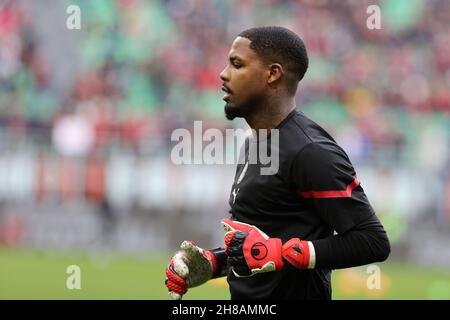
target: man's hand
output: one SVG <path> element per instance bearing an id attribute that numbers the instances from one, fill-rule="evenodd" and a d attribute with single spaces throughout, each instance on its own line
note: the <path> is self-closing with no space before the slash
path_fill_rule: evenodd
<path id="1" fill-rule="evenodd" d="M 228 256 L 228 260 L 235 275 L 239 277 L 250 276 L 259 273 L 268 272 L 282 269 L 283 265 L 282 257 L 281 253 L 282 249 L 282 244 L 281 239 L 271 238 L 254 226 L 223 218 L 222 223 L 226 231 L 225 238 L 225 249 Z"/>
<path id="2" fill-rule="evenodd" d="M 182 249 L 174 254 L 166 270 L 166 276 L 165 283 L 169 291 L 169 295 L 176 300 L 180 300 L 189 288 L 198 286 L 217 276 L 218 267 L 216 255 L 212 251 L 203 249 L 199 247 L 192 241 L 183 241 L 180 247 Z"/>
<path id="3" fill-rule="evenodd" d="M 311 242 L 303 241 L 298 238 L 291 239 L 283 245 L 281 239 L 277 238 L 271 238 L 255 226 L 223 218 L 222 223 L 226 231 L 225 238 L 225 248 L 232 271 L 238 277 L 254 276 L 254 274 L 274 271 L 282 269 L 284 265 L 283 258 L 295 267 L 300 269 L 313 268 L 315 260 L 314 257 L 314 249 Z"/>

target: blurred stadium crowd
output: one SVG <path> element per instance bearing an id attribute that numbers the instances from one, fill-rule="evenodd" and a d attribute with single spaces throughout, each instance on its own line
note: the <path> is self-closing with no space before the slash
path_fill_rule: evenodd
<path id="1" fill-rule="evenodd" d="M 365 184 L 369 197 L 397 246 L 406 249 L 392 252 L 404 258 L 419 254 L 411 248 L 425 237 L 439 243 L 448 235 L 450 224 L 450 1 L 387 1 L 189 0 L 96 0 L 38 1 L 0 1 L 0 241 L 11 245 L 17 243 L 54 245 L 63 243 L 57 235 L 46 237 L 55 229 L 60 229 L 59 237 L 64 237 L 83 219 L 87 222 L 75 228 L 69 243 L 88 247 L 97 231 L 77 242 L 77 237 L 92 226 L 90 210 L 98 210 L 103 234 L 116 234 L 119 239 L 137 239 L 125 247 L 134 249 L 139 243 L 143 249 L 174 246 L 186 235 L 177 229 L 165 234 L 172 220 L 187 223 L 183 231 L 212 243 L 221 237 L 206 233 L 204 226 L 215 224 L 225 211 L 234 168 L 228 166 L 199 166 L 175 167 L 170 163 L 171 133 L 176 128 L 192 128 L 194 120 L 203 120 L 203 126 L 223 130 L 244 125 L 225 121 L 219 75 L 225 65 L 230 44 L 240 31 L 256 25 L 281 25 L 296 31 L 305 41 L 310 57 L 310 67 L 299 88 L 296 104 L 307 114 L 325 127 L 348 152 Z M 82 30 L 66 30 L 67 5 L 80 5 Z M 382 29 L 370 30 L 366 27 L 367 8 L 372 3 L 381 7 Z M 435 249 L 421 253 L 434 261 L 450 262 L 450 253 L 437 255 Z M 185 215 L 199 217 L 198 222 L 190 225 Z M 70 221 L 53 227 L 54 220 Z M 150 219 L 148 225 L 138 219 Z"/>

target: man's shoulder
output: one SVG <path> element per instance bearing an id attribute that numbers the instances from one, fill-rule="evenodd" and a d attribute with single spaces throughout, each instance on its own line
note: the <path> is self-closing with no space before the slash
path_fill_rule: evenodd
<path id="1" fill-rule="evenodd" d="M 315 167 L 319 168 L 324 165 L 330 165 L 333 163 L 340 163 L 344 166 L 353 170 L 352 164 L 346 152 L 334 139 L 328 132 L 315 122 L 299 111 L 292 119 L 296 127 L 298 140 L 300 142 L 295 150 L 294 161 L 300 161 L 303 165 L 308 164 L 311 168 Z"/>
<path id="2" fill-rule="evenodd" d="M 295 110 L 293 115 L 286 123 L 280 132 L 280 141 L 286 149 L 293 153 L 297 153 L 308 145 L 317 145 L 338 147 L 333 137 L 324 129 L 322 127 L 299 110 Z"/>

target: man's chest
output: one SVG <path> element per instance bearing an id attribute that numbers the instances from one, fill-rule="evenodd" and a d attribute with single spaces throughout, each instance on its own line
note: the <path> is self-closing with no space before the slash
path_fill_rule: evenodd
<path id="1" fill-rule="evenodd" d="M 251 164 L 247 162 L 244 164 L 238 165 L 229 198 L 229 204 L 233 212 L 243 212 L 250 211 L 255 213 L 259 212 L 266 213 L 289 211 L 300 208 L 302 204 L 295 192 L 290 186 L 288 179 L 280 172 L 270 175 L 261 175 L 260 164 Z"/>

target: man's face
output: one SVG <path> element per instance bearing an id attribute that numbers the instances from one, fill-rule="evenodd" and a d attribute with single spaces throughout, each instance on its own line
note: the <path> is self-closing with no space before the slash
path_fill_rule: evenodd
<path id="1" fill-rule="evenodd" d="M 225 92 L 223 99 L 226 103 L 225 108 L 225 112 L 227 119 L 231 120 L 237 117 L 245 117 L 254 112 L 264 99 L 266 90 L 266 83 L 264 75 L 264 65 L 259 57 L 250 47 L 251 40 L 241 37 L 237 37 L 234 41 L 228 56 L 228 63 L 225 69 L 220 73 L 220 77 L 223 82 L 222 90 Z"/>

